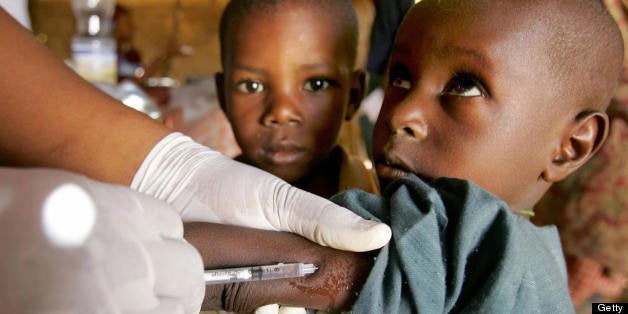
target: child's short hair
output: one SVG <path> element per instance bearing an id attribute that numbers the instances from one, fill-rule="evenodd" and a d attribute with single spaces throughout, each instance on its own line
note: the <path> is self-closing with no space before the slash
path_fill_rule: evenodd
<path id="1" fill-rule="evenodd" d="M 562 90 L 558 92 L 575 100 L 575 105 L 583 106 L 593 110 L 605 111 L 610 103 L 616 86 L 620 79 L 623 57 L 623 40 L 616 24 L 600 0 L 576 0 L 574 5 L 566 5 L 561 1 L 551 1 L 546 3 L 544 10 L 557 10 L 563 14 L 552 14 L 552 29 L 548 30 L 549 34 L 547 56 L 552 66 L 548 71 L 555 74 L 556 79 L 570 83 L 562 85 Z M 586 104 L 580 103 L 582 101 L 588 102 Z M 609 78 L 615 82 L 607 81 Z"/>
<path id="2" fill-rule="evenodd" d="M 246 16 L 260 12 L 273 12 L 276 8 L 285 3 L 297 3 L 306 5 L 318 10 L 323 14 L 334 16 L 329 20 L 335 20 L 338 24 L 337 31 L 342 32 L 345 40 L 349 41 L 347 47 L 352 47 L 348 52 L 352 54 L 350 60 L 356 60 L 357 54 L 359 31 L 357 16 L 351 1 L 347 0 L 292 0 L 288 1 L 284 0 L 232 0 L 227 5 L 221 17 L 219 32 L 221 59 L 223 67 L 229 54 L 228 49 L 230 45 L 230 37 L 233 32 L 233 28 Z"/>

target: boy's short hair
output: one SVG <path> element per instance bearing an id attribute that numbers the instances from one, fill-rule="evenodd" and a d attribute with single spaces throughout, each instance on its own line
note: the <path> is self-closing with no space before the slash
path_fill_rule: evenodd
<path id="1" fill-rule="evenodd" d="M 561 13 L 548 14 L 545 18 L 550 19 L 551 33 L 549 37 L 548 58 L 553 67 L 548 70 L 556 74 L 557 79 L 567 81 L 560 93 L 569 96 L 573 99 L 588 102 L 575 104 L 587 109 L 605 111 L 609 105 L 615 89 L 620 79 L 623 60 L 623 39 L 618 27 L 603 4 L 601 0 L 570 0 L 566 1 L 555 1 L 547 2 L 548 7 L 543 10 L 554 10 Z"/>
<path id="2" fill-rule="evenodd" d="M 259 12 L 266 13 L 270 13 L 275 12 L 277 8 L 283 4 L 294 3 L 302 4 L 318 10 L 322 16 L 328 16 L 327 18 L 338 23 L 336 28 L 338 32 L 342 32 L 342 37 L 349 42 L 347 47 L 351 47 L 348 51 L 351 55 L 349 60 L 355 60 L 357 57 L 357 52 L 359 31 L 357 15 L 351 1 L 347 0 L 231 0 L 228 4 L 223 12 L 220 22 L 219 35 L 220 42 L 221 62 L 224 67 L 228 54 L 229 41 L 235 25 L 248 16 Z"/>

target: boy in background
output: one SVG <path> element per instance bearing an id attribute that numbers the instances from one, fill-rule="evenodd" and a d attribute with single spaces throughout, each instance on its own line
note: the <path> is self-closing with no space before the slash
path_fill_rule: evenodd
<path id="1" fill-rule="evenodd" d="M 327 198 L 347 188 L 357 188 L 378 194 L 378 185 L 373 175 L 358 158 L 350 155 L 338 143 L 339 132 L 344 121 L 349 121 L 358 109 L 364 93 L 365 79 L 364 71 L 355 69 L 358 39 L 358 21 L 351 2 L 334 0 L 265 1 L 235 0 L 230 2 L 224 11 L 220 26 L 221 60 L 224 72 L 215 75 L 220 104 L 231 124 L 242 153 L 236 160 L 255 166 L 269 172 L 302 189 Z"/>
<path id="2" fill-rule="evenodd" d="M 322 248 L 285 234 L 237 231 L 249 262 L 261 263 L 297 261 L 319 265 L 319 271 L 306 278 L 207 287 L 205 304 L 240 309 L 267 303 L 275 303 L 334 309 L 352 309 L 355 313 L 523 312 L 569 313 L 574 311 L 569 295 L 563 254 L 555 227 L 535 227 L 525 216 L 552 184 L 563 179 L 587 162 L 599 149 L 607 137 L 609 124 L 606 111 L 621 73 L 623 54 L 623 42 L 617 26 L 599 1 L 582 0 L 520 1 L 471 0 L 467 1 L 423 0 L 410 10 L 399 29 L 389 67 L 385 99 L 374 133 L 374 158 L 379 177 L 385 188 L 382 197 L 355 190 L 339 194 L 332 199 L 365 217 L 388 222 L 393 230 L 393 241 L 379 252 L 375 261 L 368 256 Z M 201 250 L 206 266 L 237 264 L 235 257 L 219 261 L 205 253 L 213 242 Z M 204 227 L 196 226 L 186 231 L 192 243 L 197 243 Z M 363 272 L 370 262 L 372 267 L 365 281 Z M 265 248 L 256 248 L 262 239 Z"/>

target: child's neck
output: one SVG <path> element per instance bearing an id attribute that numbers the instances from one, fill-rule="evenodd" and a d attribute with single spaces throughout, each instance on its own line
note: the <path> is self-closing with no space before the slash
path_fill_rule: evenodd
<path id="1" fill-rule="evenodd" d="M 297 180 L 288 182 L 294 186 L 309 192 L 325 198 L 329 198 L 338 192 L 339 186 L 340 167 L 342 160 L 342 151 L 340 147 L 336 146 L 329 155 L 328 158 L 322 161 L 311 169 L 309 173 Z M 244 155 L 240 155 L 234 158 L 240 162 L 255 166 Z"/>
<path id="2" fill-rule="evenodd" d="M 294 186 L 325 198 L 329 198 L 338 192 L 339 184 L 339 178 L 342 153 L 340 148 L 336 147 L 332 151 L 327 159 L 323 160 L 319 164 L 312 168 L 308 174 L 297 181 L 291 182 Z"/>

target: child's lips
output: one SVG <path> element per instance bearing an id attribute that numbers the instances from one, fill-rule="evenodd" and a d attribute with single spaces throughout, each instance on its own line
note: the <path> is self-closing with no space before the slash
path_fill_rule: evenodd
<path id="1" fill-rule="evenodd" d="M 306 153 L 306 150 L 303 149 L 294 144 L 290 143 L 283 143 L 278 145 L 273 145 L 265 149 L 263 153 L 268 160 L 274 164 L 279 165 L 283 165 L 292 163 L 303 157 Z"/>
<path id="2" fill-rule="evenodd" d="M 381 178 L 392 180 L 396 179 L 403 176 L 408 175 L 410 172 L 403 168 L 399 166 L 391 164 L 381 163 L 376 165 L 376 169 L 378 176 Z"/>
<path id="3" fill-rule="evenodd" d="M 392 181 L 403 176 L 414 174 L 426 182 L 431 181 L 434 177 L 432 172 L 421 170 L 426 170 L 425 165 L 416 161 L 417 157 L 417 150 L 413 148 L 415 143 L 409 142 L 402 137 L 398 136 L 393 136 L 386 144 L 381 152 L 375 152 L 376 173 L 381 180 Z"/>
<path id="4" fill-rule="evenodd" d="M 433 177 L 419 172 L 410 168 L 410 167 L 405 165 L 402 161 L 394 162 L 385 161 L 377 163 L 376 167 L 376 171 L 379 178 L 385 180 L 392 181 L 398 178 L 411 174 L 415 175 L 425 182 L 432 182 Z"/>
<path id="5" fill-rule="evenodd" d="M 388 150 L 388 151 L 376 158 L 376 171 L 379 178 L 389 180 L 393 180 L 406 175 L 413 173 L 417 174 L 417 171 L 412 167 L 412 163 L 408 163 L 403 156 L 392 150 Z"/>
<path id="6" fill-rule="evenodd" d="M 269 152 L 268 155 L 269 159 L 275 164 L 280 165 L 289 164 L 294 162 L 301 158 L 305 153 L 300 151 L 276 151 L 274 152 Z"/>

